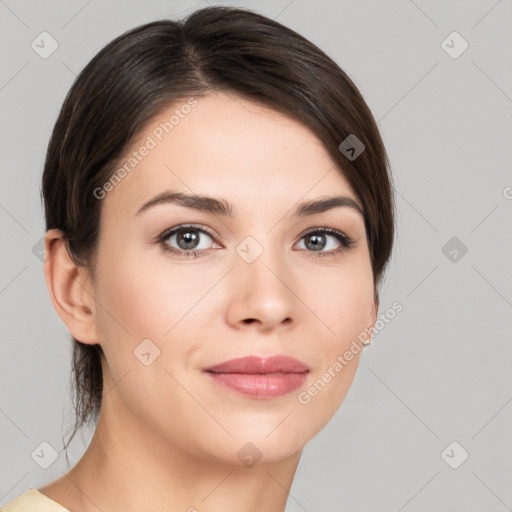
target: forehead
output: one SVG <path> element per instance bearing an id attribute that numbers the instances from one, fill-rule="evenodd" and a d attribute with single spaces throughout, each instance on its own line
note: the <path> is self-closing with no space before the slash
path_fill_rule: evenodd
<path id="1" fill-rule="evenodd" d="M 355 198 L 354 192 L 316 136 L 305 126 L 277 111 L 232 94 L 216 93 L 211 95 L 177 103 L 163 111 L 150 121 L 137 137 L 118 168 L 124 165 L 123 176 L 107 195 L 104 201 L 115 208 L 116 214 L 133 217 L 141 204 L 156 195 L 168 190 L 224 197 L 240 211 L 259 205 L 279 204 L 283 207 L 321 195 L 339 193 Z"/>

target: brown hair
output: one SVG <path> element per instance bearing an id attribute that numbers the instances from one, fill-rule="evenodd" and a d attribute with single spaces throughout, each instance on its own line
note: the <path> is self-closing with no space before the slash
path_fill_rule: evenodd
<path id="1" fill-rule="evenodd" d="M 360 92 L 338 65 L 311 42 L 287 27 L 253 11 L 222 6 L 199 9 L 180 21 L 164 20 L 152 22 L 130 30 L 110 42 L 89 62 L 76 79 L 65 100 L 53 130 L 47 151 L 42 184 L 47 229 L 61 229 L 70 254 L 76 264 L 86 268 L 93 276 L 99 231 L 101 204 L 93 192 L 109 180 L 133 140 L 154 116 L 186 96 L 202 97 L 214 91 L 229 91 L 277 110 L 306 125 L 321 141 L 356 193 L 364 208 L 366 229 L 374 280 L 375 297 L 392 250 L 394 234 L 394 196 L 388 158 L 375 121 Z M 66 448 L 78 430 L 92 418 L 97 423 L 101 406 L 103 386 L 101 360 L 102 346 L 84 344 L 73 338 L 72 362 L 75 418 L 75 427 Z M 338 146 L 351 134 L 363 142 L 365 149 L 356 159 L 348 159 Z"/>

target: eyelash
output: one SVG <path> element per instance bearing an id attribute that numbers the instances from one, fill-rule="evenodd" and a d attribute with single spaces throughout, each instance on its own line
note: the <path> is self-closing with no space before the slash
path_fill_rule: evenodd
<path id="1" fill-rule="evenodd" d="M 207 235 L 213 240 L 215 240 L 215 235 L 205 228 L 200 228 L 194 225 L 181 225 L 165 231 L 157 237 L 156 243 L 160 244 L 164 251 L 181 256 L 183 255 L 187 258 L 195 258 L 203 256 L 209 249 L 193 250 L 188 251 L 175 249 L 167 244 L 167 240 L 175 234 L 188 229 L 200 232 Z M 311 253 L 315 257 L 321 257 L 333 256 L 346 251 L 350 250 L 355 241 L 346 235 L 339 231 L 328 227 L 316 228 L 305 233 L 301 238 L 301 240 L 309 235 L 323 233 L 331 235 L 339 241 L 341 245 L 340 248 L 325 252 L 305 251 Z"/>

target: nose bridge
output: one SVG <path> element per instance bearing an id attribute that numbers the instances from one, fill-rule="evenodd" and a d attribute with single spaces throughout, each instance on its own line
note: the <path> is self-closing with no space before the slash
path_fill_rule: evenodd
<path id="1" fill-rule="evenodd" d="M 272 233 L 261 232 L 255 235 L 248 235 L 236 248 L 233 278 L 233 290 L 230 309 L 233 321 L 237 323 L 255 320 L 269 327 L 294 318 L 295 297 L 293 293 L 293 276 L 289 265 L 286 261 L 286 256 L 283 245 L 276 243 Z"/>
<path id="2" fill-rule="evenodd" d="M 244 238 L 236 248 L 237 260 L 235 264 L 242 276 L 246 275 L 245 279 L 270 286 L 279 283 L 279 286 L 284 286 L 283 280 L 286 280 L 286 276 L 289 272 L 289 263 L 287 266 L 285 249 L 281 243 L 277 241 L 273 231 L 267 232 L 262 230 Z"/>

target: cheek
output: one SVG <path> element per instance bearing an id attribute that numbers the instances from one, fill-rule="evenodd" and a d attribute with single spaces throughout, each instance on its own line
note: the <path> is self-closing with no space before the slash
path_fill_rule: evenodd
<path id="1" fill-rule="evenodd" d="M 364 259 L 345 266 L 340 272 L 331 272 L 328 279 L 317 279 L 317 286 L 307 288 L 303 293 L 304 302 L 311 305 L 311 310 L 315 313 L 306 323 L 314 324 L 318 327 L 313 330 L 315 351 L 312 362 L 314 373 L 308 385 L 297 399 L 300 408 L 313 418 L 318 418 L 315 428 L 320 429 L 341 405 L 351 385 L 357 369 L 362 350 L 361 342 L 356 338 L 371 325 L 373 305 L 373 280 L 370 265 Z"/>
<path id="2" fill-rule="evenodd" d="M 325 348 L 328 352 L 330 348 L 338 350 L 347 344 L 351 344 L 352 339 L 370 325 L 374 300 L 373 296 L 374 292 L 371 268 L 363 261 L 354 261 L 354 265 L 348 265 L 338 272 L 332 272 L 314 280 L 309 279 L 309 283 L 304 283 L 302 295 L 304 301 L 317 316 L 318 330 L 326 344 Z"/>
<path id="3" fill-rule="evenodd" d="M 151 264 L 151 259 L 135 254 L 123 254 L 123 259 L 115 258 L 115 254 L 111 253 L 112 257 L 104 260 L 101 273 L 98 278 L 98 300 L 104 306 L 102 327 L 112 324 L 116 331 L 128 331 L 133 338 L 161 337 L 179 321 L 191 307 L 191 303 L 198 300 L 203 292 L 204 284 L 199 275 L 188 275 L 187 279 L 183 280 L 182 271 L 178 266 L 171 271 Z"/>
<path id="4" fill-rule="evenodd" d="M 155 422 L 159 418 L 168 425 L 172 419 L 162 410 L 162 398 L 168 397 L 173 406 L 173 411 L 177 413 L 189 398 L 165 370 L 183 380 L 183 364 L 194 349 L 195 327 L 193 320 L 193 302 L 204 293 L 204 281 L 183 278 L 183 270 L 177 267 L 172 273 L 167 269 L 165 275 L 139 255 L 123 253 L 123 258 L 117 258 L 114 250 L 102 263 L 101 270 L 98 274 L 97 297 L 102 306 L 98 308 L 98 328 L 110 375 L 114 382 L 122 382 L 115 387 L 124 402 L 140 416 L 154 416 Z M 144 356 L 148 352 L 150 357 L 145 362 L 151 361 L 147 366 L 144 362 Z M 181 414 L 187 415 L 184 409 Z"/>
<path id="5" fill-rule="evenodd" d="M 103 260 L 101 272 L 98 276 L 98 301 L 103 306 L 98 308 L 98 331 L 111 372 L 116 379 L 120 378 L 130 369 L 136 372 L 144 371 L 145 385 L 149 386 L 157 384 L 148 378 L 148 369 L 159 369 L 161 374 L 157 379 L 169 380 L 162 368 L 175 372 L 184 371 L 185 362 L 192 361 L 190 357 L 198 348 L 198 340 L 204 338 L 204 320 L 207 314 L 212 317 L 214 294 L 204 297 L 206 292 L 216 280 L 209 280 L 201 271 L 185 270 L 181 264 L 172 266 L 161 257 L 159 263 L 143 255 L 123 253 L 122 258 L 113 252 Z M 136 357 L 137 352 L 146 353 L 147 349 L 141 347 L 147 347 L 158 355 L 150 367 L 144 367 Z"/>

